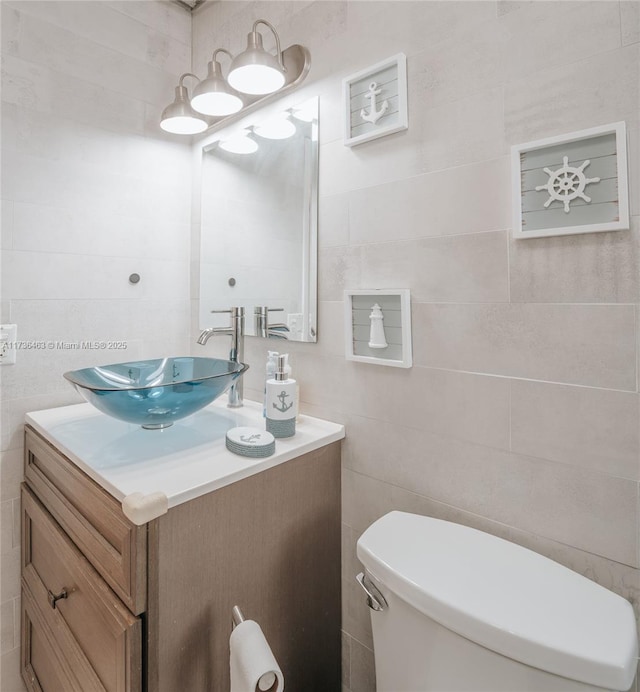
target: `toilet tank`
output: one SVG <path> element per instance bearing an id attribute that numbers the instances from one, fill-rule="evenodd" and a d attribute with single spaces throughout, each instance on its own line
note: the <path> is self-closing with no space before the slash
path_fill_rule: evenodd
<path id="1" fill-rule="evenodd" d="M 418 613 L 459 636 L 491 652 L 547 673 L 607 690 L 628 690 L 634 680 L 638 651 L 635 619 L 632 607 L 626 600 L 592 581 L 539 554 L 494 536 L 465 526 L 428 517 L 393 511 L 372 524 L 358 540 L 357 556 L 384 592 L 412 607 L 404 612 Z M 376 658 L 386 654 L 376 646 Z"/>

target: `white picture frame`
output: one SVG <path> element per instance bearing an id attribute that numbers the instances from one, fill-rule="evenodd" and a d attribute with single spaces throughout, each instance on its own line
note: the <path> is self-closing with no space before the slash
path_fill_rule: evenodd
<path id="1" fill-rule="evenodd" d="M 625 230 L 629 230 L 629 215 L 626 128 L 624 121 L 511 146 L 512 215 L 512 236 L 519 239 Z M 585 180 L 593 183 L 582 187 L 582 192 L 589 201 L 579 198 L 574 207 L 552 195 L 544 186 L 557 188 L 562 168 L 553 169 L 561 164 L 564 169 L 571 164 L 574 178 L 576 169 L 585 166 Z M 586 178 L 586 174 L 598 173 L 598 165 L 604 173 L 591 179 Z M 548 176 L 544 185 L 534 185 L 534 182 L 542 182 L 543 176 Z M 577 157 L 576 161 L 569 161 L 572 151 Z M 549 165 L 542 164 L 548 153 Z M 594 190 L 599 197 L 595 202 Z M 574 210 L 573 218 L 568 216 Z M 561 155 L 566 149 L 566 157 Z M 564 220 L 573 222 L 563 224 Z M 534 159 L 538 168 L 534 168 Z M 536 200 L 532 208 L 532 199 Z"/>
<path id="2" fill-rule="evenodd" d="M 345 356 L 347 360 L 394 367 L 412 368 L 411 307 L 409 289 L 359 289 L 344 291 Z M 388 344 L 387 348 L 370 351 L 366 345 L 370 328 L 369 315 L 374 304 L 380 305 L 384 318 L 384 328 Z"/>
<path id="3" fill-rule="evenodd" d="M 350 147 L 404 130 L 408 129 L 407 82 L 406 55 L 399 53 L 343 79 L 344 145 Z M 373 82 L 377 85 L 375 91 L 381 93 L 371 96 L 370 86 Z M 379 118 L 374 122 L 365 121 L 362 115 L 364 111 L 364 117 Z M 384 109 L 382 115 L 378 114 Z"/>

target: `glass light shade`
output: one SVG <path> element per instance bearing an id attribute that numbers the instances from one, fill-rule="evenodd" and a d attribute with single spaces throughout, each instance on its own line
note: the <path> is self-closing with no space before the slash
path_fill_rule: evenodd
<path id="1" fill-rule="evenodd" d="M 175 134 L 185 134 L 183 135 L 197 134 L 203 132 L 208 128 L 207 123 L 195 117 L 187 116 L 177 116 L 179 117 L 166 118 L 161 121 L 160 125 L 163 130 Z"/>
<path id="2" fill-rule="evenodd" d="M 293 122 L 289 119 L 288 114 L 283 113 L 279 115 L 255 126 L 254 131 L 256 134 L 264 138 L 277 140 L 289 138 L 295 134 L 296 128 Z"/>
<path id="3" fill-rule="evenodd" d="M 170 105 L 165 108 L 162 114 L 160 125 L 162 129 L 168 132 L 176 134 L 196 134 L 205 131 L 208 126 L 207 122 L 192 109 L 188 101 L 188 95 L 187 88 L 179 85 L 176 89 L 176 98 Z"/>
<path id="4" fill-rule="evenodd" d="M 242 100 L 236 95 L 232 93 L 222 75 L 221 67 L 219 61 L 210 61 L 208 65 L 208 76 L 195 87 L 191 101 L 193 109 L 206 115 L 219 116 L 229 115 L 238 112 L 243 106 Z"/>
<path id="5" fill-rule="evenodd" d="M 311 122 L 317 118 L 317 112 L 310 108 L 300 108 L 302 109 L 297 109 L 292 112 L 293 117 L 303 122 Z"/>
<path id="6" fill-rule="evenodd" d="M 248 45 L 246 50 L 235 57 L 231 64 L 228 76 L 228 82 L 232 88 L 242 93 L 257 95 L 262 95 L 275 92 L 285 84 L 285 77 L 283 69 L 277 57 L 264 50 L 261 35 L 255 31 L 248 33 Z"/>
<path id="7" fill-rule="evenodd" d="M 220 142 L 219 147 L 231 153 L 244 154 L 253 153 L 258 150 L 258 145 L 255 140 L 247 136 L 248 132 L 245 132 Z"/>

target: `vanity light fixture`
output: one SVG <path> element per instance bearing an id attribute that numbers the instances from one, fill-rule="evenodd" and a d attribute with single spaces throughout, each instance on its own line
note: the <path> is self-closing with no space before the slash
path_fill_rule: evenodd
<path id="1" fill-rule="evenodd" d="M 243 93 L 255 95 L 266 95 L 277 91 L 286 84 L 285 74 L 286 70 L 281 50 L 279 37 L 274 27 L 267 20 L 259 19 L 254 22 L 252 29 L 247 38 L 247 49 L 233 59 L 228 76 L 228 82 L 236 90 Z M 260 24 L 267 26 L 273 33 L 276 43 L 276 56 L 268 52 L 263 47 L 262 35 L 255 28 Z"/>
<path id="2" fill-rule="evenodd" d="M 296 133 L 296 128 L 294 124 L 291 120 L 289 112 L 283 112 L 255 126 L 254 131 L 259 136 L 264 138 L 277 140 L 286 139 L 292 136 Z"/>
<path id="3" fill-rule="evenodd" d="M 310 67 L 310 55 L 308 49 L 295 43 L 282 51 L 279 37 L 274 27 L 267 20 L 259 19 L 253 23 L 252 31 L 248 35 L 247 49 L 234 57 L 226 49 L 218 48 L 213 52 L 206 78 L 196 84 L 191 100 L 183 81 L 187 77 L 199 78 L 191 73 L 183 74 L 176 89 L 176 98 L 163 112 L 160 125 L 164 130 L 177 134 L 191 135 L 221 129 L 231 122 L 260 107 L 299 86 L 308 74 Z M 275 38 L 276 54 L 264 50 L 262 36 L 256 29 L 261 23 L 271 30 Z M 216 56 L 224 52 L 231 60 L 227 80 L 223 76 L 221 64 Z"/>
<path id="4" fill-rule="evenodd" d="M 160 125 L 162 129 L 170 133 L 187 135 L 196 134 L 203 132 L 207 129 L 208 125 L 205 119 L 193 110 L 190 104 L 187 87 L 183 83 L 186 77 L 193 77 L 198 80 L 197 76 L 191 73 L 185 73 L 179 78 L 179 83 L 175 90 L 175 100 L 163 110 Z"/>
<path id="5" fill-rule="evenodd" d="M 225 140 L 219 141 L 219 146 L 224 150 L 231 153 L 242 154 L 248 154 L 256 152 L 258 149 L 258 144 L 254 139 L 250 137 L 250 130 L 243 130 L 243 131 Z"/>
<path id="6" fill-rule="evenodd" d="M 212 59 L 208 64 L 208 76 L 194 88 L 191 104 L 194 110 L 206 115 L 217 116 L 226 116 L 240 111 L 243 106 L 243 102 L 239 96 L 233 93 L 223 76 L 220 62 L 216 59 L 217 53 L 224 53 L 233 59 L 232 55 L 226 49 L 218 48 L 213 53 Z"/>

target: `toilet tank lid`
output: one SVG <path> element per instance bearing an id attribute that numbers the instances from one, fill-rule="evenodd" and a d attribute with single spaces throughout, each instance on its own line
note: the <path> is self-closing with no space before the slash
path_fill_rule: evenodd
<path id="1" fill-rule="evenodd" d="M 357 542 L 357 555 L 369 573 L 391 592 L 448 629 L 500 654 L 545 671 L 606 689 L 627 690 L 633 682 L 638 648 L 634 613 L 629 602 L 598 584 L 533 551 L 481 531 L 457 524 L 429 517 L 394 511 L 380 518 L 365 531 Z"/>

